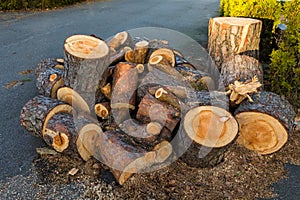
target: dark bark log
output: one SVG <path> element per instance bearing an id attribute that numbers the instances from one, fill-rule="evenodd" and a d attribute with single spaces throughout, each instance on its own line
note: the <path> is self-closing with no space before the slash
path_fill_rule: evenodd
<path id="1" fill-rule="evenodd" d="M 142 100 L 139 105 L 139 108 L 136 117 L 136 119 L 144 123 L 157 122 L 167 128 L 172 132 L 176 126 L 180 119 L 180 111 L 177 110 L 172 106 L 164 102 L 159 101 L 149 94 L 147 94 Z"/>
<path id="2" fill-rule="evenodd" d="M 214 18 L 211 18 L 209 22 L 209 35 L 208 48 L 209 54 L 213 59 L 219 69 L 226 58 L 233 55 L 245 54 L 258 59 L 258 55 L 260 39 L 260 35 L 262 26 L 262 22 L 259 20 L 249 18 L 233 17 L 218 17 Z"/>
<path id="3" fill-rule="evenodd" d="M 65 40 L 64 49 L 65 59 L 64 80 L 66 85 L 69 86 L 79 93 L 86 101 L 91 108 L 93 108 L 95 101 L 95 94 L 99 80 L 109 64 L 109 49 L 105 42 L 99 39 L 95 38 L 91 36 L 81 35 L 73 35 Z"/>
<path id="4" fill-rule="evenodd" d="M 175 68 L 184 78 L 184 80 L 190 84 L 192 88 L 199 91 L 204 90 L 214 90 L 215 88 L 215 82 L 210 76 L 208 73 L 199 71 L 200 70 L 191 69 L 190 67 L 182 66 L 184 65 L 180 65 L 175 67 Z"/>
<path id="5" fill-rule="evenodd" d="M 134 45 L 131 37 L 129 33 L 125 31 L 117 33 L 113 38 L 111 38 L 108 42 L 107 40 L 107 45 L 116 52 L 118 52 L 125 47 L 128 47 L 133 48 Z"/>
<path id="6" fill-rule="evenodd" d="M 134 51 L 133 53 L 133 57 L 134 63 L 139 64 L 144 64 L 145 62 L 145 60 L 147 55 L 149 43 L 147 41 L 143 40 L 144 41 L 137 42 L 135 45 Z"/>
<path id="7" fill-rule="evenodd" d="M 262 82 L 263 84 L 263 72 L 262 67 L 258 60 L 252 57 L 250 57 L 246 55 L 233 55 L 225 59 L 221 66 L 221 72 L 219 82 L 219 89 L 226 88 L 228 88 L 229 85 L 234 83 L 234 81 L 239 81 L 243 82 L 250 81 L 256 76 L 261 84 Z"/>
<path id="8" fill-rule="evenodd" d="M 147 124 L 143 124 L 133 119 L 129 119 L 120 124 L 119 127 L 125 134 L 129 136 L 137 143 L 143 146 L 143 148 L 149 149 L 149 147 L 153 149 L 154 146 L 160 142 L 162 142 L 157 140 L 159 134 L 160 134 L 162 127 L 159 123 L 155 122 L 152 122 Z"/>
<path id="9" fill-rule="evenodd" d="M 36 86 L 38 93 L 44 96 L 49 97 L 56 98 L 56 93 L 58 88 L 64 85 L 63 74 L 63 70 L 64 66 L 59 62 L 55 59 L 51 58 L 47 58 L 49 59 L 43 60 L 37 65 L 35 73 L 36 77 Z"/>
<path id="10" fill-rule="evenodd" d="M 294 110 L 291 104 L 287 100 L 280 96 L 276 94 L 269 92 L 263 92 L 265 91 L 252 95 L 253 103 L 246 101 L 242 102 L 235 112 L 235 117 L 239 123 L 240 133 L 239 142 L 249 149 L 254 150 L 261 154 L 268 154 L 273 153 L 279 150 L 286 143 L 288 139 L 288 135 L 293 132 L 293 123 L 296 115 Z"/>
<path id="11" fill-rule="evenodd" d="M 46 131 L 46 126 L 48 122 L 55 114 L 64 112 L 67 113 L 72 113 L 73 110 L 71 106 L 68 105 L 61 101 L 40 95 L 35 97 L 27 102 L 24 106 L 21 111 L 20 118 L 20 122 L 21 126 L 25 128 L 28 132 L 35 136 L 41 137 L 44 140 L 46 140 L 46 143 L 51 146 L 58 151 L 62 151 L 65 147 L 65 143 L 59 142 L 65 140 L 66 143 L 66 137 L 68 136 L 64 135 L 55 134 L 49 135 Z M 57 141 L 58 143 L 54 142 L 50 142 L 50 136 L 52 141 Z"/>

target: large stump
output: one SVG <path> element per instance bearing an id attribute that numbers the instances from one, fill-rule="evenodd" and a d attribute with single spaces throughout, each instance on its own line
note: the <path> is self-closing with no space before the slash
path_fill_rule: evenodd
<path id="1" fill-rule="evenodd" d="M 71 106 L 61 101 L 40 95 L 35 97 L 27 102 L 24 106 L 21 111 L 20 118 L 20 124 L 30 133 L 35 136 L 41 137 L 48 145 L 53 147 L 57 151 L 61 152 L 68 147 L 68 135 L 63 133 L 56 132 L 55 135 L 53 132 L 47 131 L 47 126 L 48 122 L 52 117 L 58 113 L 62 113 L 63 112 L 72 114 L 73 110 Z"/>
<path id="2" fill-rule="evenodd" d="M 252 95 L 253 103 L 246 101 L 242 102 L 235 112 L 235 117 L 239 124 L 239 128 L 240 132 L 238 140 L 240 144 L 244 145 L 248 149 L 256 151 L 261 154 L 269 154 L 273 153 L 277 151 L 284 146 L 288 139 L 288 135 L 293 132 L 293 122 L 296 115 L 292 105 L 288 104 L 290 103 L 282 97 L 276 94 L 269 92 L 262 92 Z"/>
<path id="3" fill-rule="evenodd" d="M 69 86 L 79 93 L 86 101 L 91 108 L 94 106 L 95 94 L 99 80 L 102 75 L 109 64 L 109 48 L 104 41 L 97 38 L 91 36 L 81 35 L 74 35 L 69 37 L 65 40 L 64 49 L 65 59 L 64 78 L 66 86 Z"/>
<path id="4" fill-rule="evenodd" d="M 249 18 L 231 17 L 217 17 L 215 18 L 211 18 L 209 22 L 209 35 L 208 48 L 209 54 L 215 62 L 219 69 L 220 68 L 225 59 L 232 55 L 245 54 L 258 59 L 258 55 L 260 39 L 260 35 L 262 26 L 262 22 L 259 20 Z"/>

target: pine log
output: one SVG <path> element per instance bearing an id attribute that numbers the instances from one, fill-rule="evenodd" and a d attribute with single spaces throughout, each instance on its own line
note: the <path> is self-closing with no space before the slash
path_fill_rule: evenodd
<path id="1" fill-rule="evenodd" d="M 215 90 L 215 82 L 210 76 L 208 73 L 193 69 L 184 65 L 179 65 L 174 68 L 184 77 L 184 80 L 190 84 L 192 88 L 199 91 L 204 90 Z"/>
<path id="2" fill-rule="evenodd" d="M 176 109 L 172 106 L 164 102 L 158 100 L 149 94 L 146 94 L 139 104 L 139 107 L 135 118 L 143 123 L 157 122 L 167 128 L 172 132 L 174 130 L 178 123 L 180 119 L 180 111 Z"/>
<path id="3" fill-rule="evenodd" d="M 175 55 L 173 51 L 173 50 L 166 48 L 160 48 L 151 53 L 150 57 L 149 61 L 150 60 L 154 57 L 157 56 L 161 56 L 166 60 L 167 60 L 170 66 L 174 67 L 176 63 Z"/>
<path id="4" fill-rule="evenodd" d="M 137 69 L 136 69 L 134 64 L 128 63 L 118 63 L 114 71 L 114 73 L 112 89 L 113 90 L 112 95 L 111 103 L 112 113 L 115 119 L 115 120 L 118 124 L 120 123 L 129 117 L 129 112 L 130 110 L 134 110 L 136 105 L 136 91 L 137 87 L 138 75 Z"/>
<path id="5" fill-rule="evenodd" d="M 91 36 L 81 35 L 74 35 L 69 37 L 65 40 L 64 49 L 65 58 L 64 79 L 66 86 L 69 86 L 79 93 L 85 100 L 90 107 L 93 108 L 95 101 L 95 94 L 97 87 L 100 78 L 106 69 L 109 65 L 109 48 L 104 41 L 97 38 Z"/>
<path id="6" fill-rule="evenodd" d="M 137 143 L 141 145 L 145 148 L 149 149 L 148 147 L 152 148 L 161 141 L 158 140 L 158 136 L 163 128 L 162 125 L 157 122 L 151 122 L 147 124 L 143 124 L 136 120 L 132 119 L 128 119 L 121 124 L 119 126 L 122 132 L 130 137 Z"/>
<path id="7" fill-rule="evenodd" d="M 218 107 L 212 106 L 199 106 L 188 111 L 184 117 L 183 126 L 184 130 L 179 133 L 182 140 L 182 145 L 187 145 L 181 148 L 187 149 L 185 153 L 180 157 L 184 162 L 193 167 L 212 167 L 218 164 L 223 160 L 224 156 L 229 144 L 234 140 L 238 132 L 238 125 L 235 119 L 230 113 L 223 109 Z"/>
<path id="8" fill-rule="evenodd" d="M 250 57 L 246 55 L 232 55 L 225 59 L 221 66 L 221 70 L 219 82 L 219 89 L 226 88 L 228 88 L 229 85 L 235 83 L 233 82 L 238 81 L 245 82 L 251 80 L 256 76 L 257 77 L 259 82 L 263 84 L 263 70 L 261 65 L 258 60 L 252 57 Z"/>
<path id="9" fill-rule="evenodd" d="M 96 137 L 95 147 L 92 151 L 94 156 L 99 160 L 109 167 L 114 176 L 120 185 L 124 184 L 126 180 L 134 174 L 139 172 L 146 168 L 148 168 L 156 162 L 156 153 L 160 151 L 157 150 L 148 152 L 142 148 L 136 145 L 132 144 L 132 142 L 126 138 L 128 137 L 116 131 L 106 131 Z"/>
<path id="10" fill-rule="evenodd" d="M 74 116 L 68 113 L 57 113 L 49 119 L 49 120 L 45 125 L 45 133 L 44 140 L 49 146 L 53 146 L 55 150 L 56 150 L 60 152 L 67 152 L 72 155 L 75 151 L 77 154 L 76 141 L 77 136 L 76 132 L 73 117 Z M 55 137 L 51 136 L 53 135 L 57 136 Z"/>
<path id="11" fill-rule="evenodd" d="M 132 48 L 134 46 L 133 43 L 132 39 L 129 33 L 125 31 L 118 33 L 108 41 L 107 40 L 107 45 L 116 52 L 118 52 L 123 49 L 125 48 L 123 47 L 128 47 Z"/>
<path id="12" fill-rule="evenodd" d="M 36 87 L 39 94 L 48 97 L 56 98 L 56 93 L 58 88 L 64 85 L 63 74 L 64 73 L 63 68 L 64 68 L 63 63 L 57 61 L 57 59 L 49 58 L 44 60 L 43 60 L 39 63 L 38 64 L 35 71 L 36 79 Z"/>
<path id="13" fill-rule="evenodd" d="M 288 136 L 293 132 L 293 123 L 296 115 L 294 110 L 291 104 L 287 100 L 280 96 L 276 94 L 269 92 L 262 91 L 264 92 L 256 93 L 252 96 L 253 103 L 246 101 L 242 102 L 235 112 L 235 117 L 239 124 L 240 133 L 239 135 L 238 142 L 243 145 L 247 148 L 255 151 L 262 155 L 266 154 L 270 154 L 275 152 L 281 149 L 288 140 Z"/>
<path id="14" fill-rule="evenodd" d="M 143 41 L 137 42 L 135 45 L 134 51 L 133 53 L 133 57 L 134 63 L 139 64 L 144 64 L 145 62 L 145 61 L 147 54 L 148 50 L 149 42 L 148 42 L 144 40 Z"/>
<path id="15" fill-rule="evenodd" d="M 224 60 L 230 56 L 241 54 L 245 54 L 258 59 L 258 55 L 260 39 L 260 35 L 262 27 L 262 22 L 259 20 L 249 18 L 233 17 L 218 17 L 214 18 L 211 18 L 209 22 L 209 33 L 208 50 L 209 54 L 215 62 L 218 68 L 220 69 L 221 65 L 224 61 Z"/>
<path id="16" fill-rule="evenodd" d="M 55 114 L 60 113 L 68 113 L 72 114 L 73 110 L 71 106 L 66 104 L 61 101 L 40 95 L 28 101 L 24 106 L 21 111 L 20 118 L 20 122 L 21 126 L 25 128 L 28 132 L 35 136 L 41 137 L 47 144 L 51 146 L 56 150 L 61 152 L 68 147 L 68 135 L 61 133 L 57 133 L 53 134 L 46 131 L 46 126 L 48 122 Z"/>

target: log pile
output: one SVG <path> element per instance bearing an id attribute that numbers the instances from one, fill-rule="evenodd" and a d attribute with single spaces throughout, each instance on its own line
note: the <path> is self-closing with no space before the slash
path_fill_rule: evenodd
<path id="1" fill-rule="evenodd" d="M 235 19 L 212 19 L 210 26 L 210 53 L 216 60 L 221 70 L 220 80 L 213 80 L 209 73 L 200 71 L 178 51 L 169 46 L 168 41 L 156 39 L 152 40 L 147 39 L 137 40 L 125 31 L 117 34 L 108 41 L 104 41 L 94 36 L 80 35 L 72 35 L 65 40 L 64 49 L 64 59 L 47 59 L 40 62 L 36 69 L 36 87 L 39 95 L 28 101 L 21 110 L 20 123 L 30 133 L 43 139 L 47 145 L 61 153 L 79 154 L 84 161 L 93 157 L 107 165 L 118 182 L 122 185 L 133 174 L 151 169 L 165 166 L 165 162 L 172 162 L 179 158 L 192 167 L 214 167 L 222 161 L 226 152 L 235 139 L 242 145 L 261 154 L 268 154 L 276 152 L 287 142 L 295 115 L 293 109 L 287 101 L 275 94 L 262 91 L 262 70 L 257 60 L 247 55 L 235 55 L 242 51 L 257 50 L 257 34 L 260 30 L 260 22 L 242 19 L 242 24 Z M 232 49 L 223 57 L 217 57 L 222 49 L 219 45 L 230 42 Z M 230 36 L 218 35 L 215 30 L 225 32 L 223 22 L 234 35 Z M 254 37 L 253 43 L 248 39 Z M 246 29 L 241 28 L 245 24 Z"/>

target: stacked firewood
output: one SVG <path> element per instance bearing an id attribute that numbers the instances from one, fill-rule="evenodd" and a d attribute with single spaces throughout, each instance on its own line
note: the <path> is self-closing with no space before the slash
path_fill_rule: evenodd
<path id="1" fill-rule="evenodd" d="M 77 153 L 85 160 L 94 157 L 108 166 L 118 182 L 122 185 L 132 174 L 164 166 L 166 162 L 172 162 L 179 157 L 190 166 L 199 167 L 215 166 L 222 161 L 224 154 L 239 133 L 239 142 L 245 146 L 262 154 L 272 153 L 280 149 L 286 142 L 293 123 L 294 113 L 292 107 L 287 101 L 275 94 L 261 91 L 257 92 L 261 87 L 259 70 L 251 59 L 234 57 L 223 64 L 220 80 L 214 80 L 208 71 L 201 71 L 199 66 L 195 66 L 187 60 L 181 52 L 171 47 L 168 41 L 156 39 L 152 40 L 132 38 L 128 32 L 120 32 L 106 42 L 94 36 L 80 35 L 74 35 L 67 38 L 64 45 L 64 59 L 47 59 L 40 62 L 36 69 L 36 85 L 39 95 L 28 101 L 21 111 L 20 121 L 22 126 L 29 132 L 42 138 L 46 144 L 52 147 L 59 152 L 66 152 Z M 252 64 L 240 70 L 232 70 L 233 63 L 237 63 L 241 66 L 243 62 Z M 251 75 L 247 76 L 249 68 Z"/>

